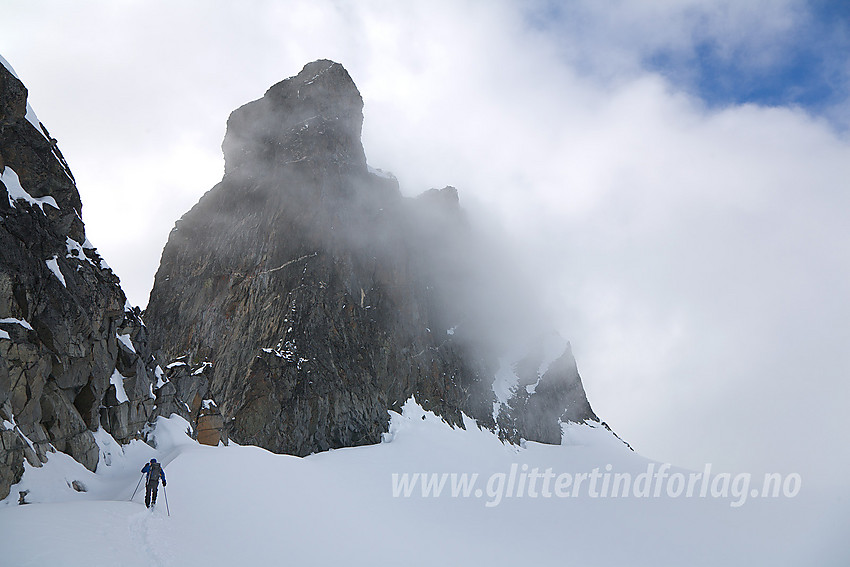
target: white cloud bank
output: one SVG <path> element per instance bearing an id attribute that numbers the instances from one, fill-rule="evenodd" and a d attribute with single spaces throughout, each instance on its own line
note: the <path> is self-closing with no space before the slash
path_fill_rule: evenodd
<path id="1" fill-rule="evenodd" d="M 837 433 L 850 430 L 843 406 L 850 397 L 850 324 L 850 230 L 847 223 L 850 144 L 839 130 L 799 109 L 740 106 L 712 109 L 665 79 L 640 67 L 645 57 L 660 46 L 683 55 L 707 38 L 727 47 L 730 56 L 752 56 L 753 66 L 769 66 L 801 9 L 801 3 L 617 3 L 577 2 L 556 22 L 546 20 L 547 3 L 477 2 L 251 2 L 235 4 L 200 2 L 90 3 L 17 3 L 0 22 L 0 51 L 16 68 L 32 92 L 31 102 L 61 145 L 79 183 L 89 236 L 120 275 L 132 302 L 145 305 L 161 249 L 175 220 L 222 176 L 220 146 L 227 114 L 316 58 L 332 58 L 346 65 L 365 99 L 364 145 L 371 165 L 395 172 L 407 193 L 450 184 L 459 187 L 462 202 L 501 221 L 542 283 L 555 315 L 572 342 L 591 402 L 599 415 L 644 455 L 700 469 L 705 461 L 733 470 L 809 473 L 812 485 L 828 481 L 822 470 L 847 470 L 847 451 L 810 441 L 801 422 Z"/>

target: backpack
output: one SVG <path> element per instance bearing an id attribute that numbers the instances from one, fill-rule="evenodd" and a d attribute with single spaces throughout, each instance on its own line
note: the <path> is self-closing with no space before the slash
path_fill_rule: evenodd
<path id="1" fill-rule="evenodd" d="M 161 465 L 159 462 L 150 463 L 150 470 L 148 474 L 148 484 L 154 484 L 159 482 L 161 478 L 162 474 Z"/>

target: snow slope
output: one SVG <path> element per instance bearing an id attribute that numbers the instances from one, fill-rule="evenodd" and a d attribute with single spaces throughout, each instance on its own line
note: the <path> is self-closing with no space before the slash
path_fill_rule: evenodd
<path id="1" fill-rule="evenodd" d="M 91 473 L 64 455 L 56 453 L 42 469 L 30 468 L 0 508 L 2 565 L 28 566 L 159 565 L 203 566 L 316 565 L 630 565 L 846 565 L 842 537 L 836 526 L 823 526 L 804 489 L 794 498 L 750 499 L 735 508 L 732 498 L 635 498 L 594 498 L 586 493 L 575 497 L 542 496 L 539 484 L 534 498 L 526 486 L 523 497 L 490 498 L 485 480 L 509 477 L 512 470 L 552 469 L 553 474 L 589 472 L 594 468 L 639 474 L 651 463 L 630 451 L 602 427 L 567 425 L 561 447 L 529 443 L 522 447 L 501 444 L 495 436 L 467 422 L 467 430 L 453 429 L 411 401 L 401 415 L 393 414 L 390 431 L 380 445 L 330 451 L 305 458 L 273 454 L 255 447 L 205 447 L 183 435 L 188 425 L 181 418 L 160 419 L 155 430 L 156 450 L 139 441 L 122 448 L 101 430 L 97 435 L 102 454 L 97 474 Z M 479 494 L 451 496 L 449 483 L 440 497 L 424 497 L 416 484 L 408 497 L 393 495 L 393 473 L 478 473 Z M 168 483 L 169 517 L 162 488 L 156 510 L 146 511 L 141 492 L 130 502 L 142 466 L 152 455 L 164 462 Z M 25 490 L 32 505 L 17 506 L 18 492 Z M 86 485 L 88 492 L 76 492 L 70 485 L 74 479 Z"/>

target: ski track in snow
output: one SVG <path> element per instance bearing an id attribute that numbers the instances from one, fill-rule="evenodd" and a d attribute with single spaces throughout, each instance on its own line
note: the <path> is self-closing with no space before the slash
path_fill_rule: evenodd
<path id="1" fill-rule="evenodd" d="M 150 559 L 149 565 L 160 567 L 170 567 L 177 564 L 172 559 L 173 553 L 165 524 L 165 519 L 160 515 L 164 512 L 159 509 L 159 502 L 153 510 L 145 509 L 130 520 L 132 534 L 139 541 L 140 545 Z"/>

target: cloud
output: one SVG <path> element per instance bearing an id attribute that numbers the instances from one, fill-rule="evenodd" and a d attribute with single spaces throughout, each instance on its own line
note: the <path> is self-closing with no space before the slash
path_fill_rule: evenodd
<path id="1" fill-rule="evenodd" d="M 441 184 L 445 175 L 460 188 L 462 198 L 473 199 L 495 211 L 525 252 L 535 256 L 530 268 L 539 271 L 575 349 L 596 410 L 646 454 L 696 467 L 705 459 L 729 467 L 794 468 L 824 449 L 787 422 L 803 408 L 821 407 L 832 427 L 843 427 L 843 419 L 824 391 L 847 392 L 841 345 L 849 338 L 837 321 L 850 315 L 844 293 L 850 274 L 838 259 L 847 255 L 848 232 L 839 212 L 849 210 L 841 179 L 847 178 L 848 145 L 829 125 L 798 109 L 766 108 L 751 105 L 712 110 L 659 76 L 646 72 L 612 86 L 562 64 L 552 51 L 489 50 L 486 44 L 466 46 L 472 60 L 485 60 L 487 51 L 500 63 L 471 70 L 463 58 L 441 62 L 440 69 L 415 77 L 430 94 L 411 118 L 403 107 L 385 108 L 367 124 L 367 150 L 379 166 L 391 168 L 407 186 Z M 511 47 L 522 43 L 520 35 L 500 37 Z M 392 129 L 417 135 L 381 136 Z"/>
<path id="2" fill-rule="evenodd" d="M 732 470 L 767 468 L 789 471 L 816 462 L 845 467 L 834 432 L 849 430 L 841 403 L 848 398 L 849 236 L 846 220 L 849 141 L 837 126 L 800 108 L 707 104 L 677 75 L 648 65 L 651 55 L 665 50 L 677 61 L 692 62 L 700 44 L 710 42 L 720 54 L 765 69 L 778 60 L 801 7 L 800 2 L 615 3 L 523 4 L 508 2 L 253 2 L 231 7 L 200 2 L 51 4 L 46 12 L 16 5 L 15 26 L 0 23 L 0 49 L 31 89 L 33 105 L 58 140 L 78 179 L 89 236 L 120 275 L 132 301 L 144 305 L 170 225 L 223 174 L 220 146 L 227 114 L 314 59 L 328 56 L 346 65 L 365 100 L 364 146 L 371 165 L 395 172 L 407 194 L 452 184 L 475 215 L 501 223 L 513 244 L 512 261 L 534 278 L 573 347 L 594 410 L 645 455 L 697 468 L 707 460 Z"/>

